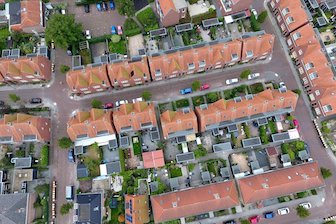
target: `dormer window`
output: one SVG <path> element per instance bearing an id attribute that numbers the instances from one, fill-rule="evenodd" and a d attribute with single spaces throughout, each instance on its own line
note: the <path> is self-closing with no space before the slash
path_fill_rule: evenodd
<path id="1" fill-rule="evenodd" d="M 306 70 L 308 70 L 314 67 L 314 64 L 312 63 L 306 63 L 305 66 Z"/>
<path id="2" fill-rule="evenodd" d="M 332 106 L 330 105 L 326 105 L 324 106 L 323 107 L 323 111 L 326 113 L 332 111 Z"/>
<path id="3" fill-rule="evenodd" d="M 318 78 L 318 74 L 315 72 L 311 73 L 309 75 L 310 80 L 314 80 L 314 79 Z"/>
<path id="4" fill-rule="evenodd" d="M 246 54 L 247 59 L 248 58 L 253 57 L 253 51 L 247 51 Z"/>
<path id="5" fill-rule="evenodd" d="M 288 17 L 286 20 L 287 25 L 288 25 L 294 22 L 294 18 L 292 17 Z"/>
<path id="6" fill-rule="evenodd" d="M 155 72 L 155 76 L 161 76 L 161 70 L 160 69 L 156 69 Z"/>
<path id="7" fill-rule="evenodd" d="M 301 34 L 298 32 L 297 32 L 293 34 L 293 38 L 295 41 L 300 38 L 301 38 Z"/>
<path id="8" fill-rule="evenodd" d="M 193 63 L 189 63 L 188 66 L 189 71 L 190 70 L 195 69 L 195 64 Z"/>
<path id="9" fill-rule="evenodd" d="M 201 61 L 199 61 L 199 67 L 205 67 L 206 63 L 205 64 L 205 60 Z"/>
<path id="10" fill-rule="evenodd" d="M 282 11 L 282 15 L 284 16 L 288 14 L 289 13 L 289 9 L 288 8 L 284 8 Z"/>
<path id="11" fill-rule="evenodd" d="M 232 61 L 238 60 L 238 55 L 234 53 L 235 54 L 231 54 Z"/>

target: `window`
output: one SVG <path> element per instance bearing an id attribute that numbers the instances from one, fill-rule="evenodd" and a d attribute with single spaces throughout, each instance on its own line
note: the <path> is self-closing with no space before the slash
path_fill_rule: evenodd
<path id="1" fill-rule="evenodd" d="M 302 55 L 303 53 L 303 51 L 301 49 L 298 51 L 299 55 Z"/>
<path id="2" fill-rule="evenodd" d="M 199 62 L 199 67 L 205 67 L 206 63 L 205 64 L 205 60 L 203 60 Z"/>
<path id="3" fill-rule="evenodd" d="M 253 57 L 253 51 L 247 51 L 246 54 L 247 59 L 248 58 Z"/>
<path id="4" fill-rule="evenodd" d="M 301 34 L 298 32 L 297 32 L 293 34 L 293 38 L 295 41 L 300 38 L 301 38 Z"/>
<path id="5" fill-rule="evenodd" d="M 285 31 L 285 25 L 283 24 L 280 26 L 282 31 Z"/>
<path id="6" fill-rule="evenodd" d="M 124 80 L 120 82 L 123 84 L 128 83 L 128 80 Z"/>
<path id="7" fill-rule="evenodd" d="M 292 45 L 292 43 L 291 39 L 288 39 L 287 41 L 287 45 L 290 46 Z"/>
<path id="8" fill-rule="evenodd" d="M 292 17 L 288 17 L 286 20 L 286 22 L 288 25 L 294 22 L 294 18 Z"/>
<path id="9" fill-rule="evenodd" d="M 326 113 L 332 111 L 332 109 L 331 105 L 326 105 L 324 106 L 323 107 L 323 111 Z"/>
<path id="10" fill-rule="evenodd" d="M 305 66 L 306 70 L 308 70 L 314 67 L 314 64 L 312 63 L 306 63 Z"/>
<path id="11" fill-rule="evenodd" d="M 303 82 L 305 85 L 308 84 L 308 80 L 305 76 L 302 80 L 303 80 Z"/>
<path id="12" fill-rule="evenodd" d="M 309 74 L 309 78 L 312 80 L 316 79 L 318 76 L 319 75 L 315 72 Z"/>
<path id="13" fill-rule="evenodd" d="M 281 16 L 279 14 L 277 17 L 277 21 L 280 22 L 281 20 Z"/>
<path id="14" fill-rule="evenodd" d="M 193 63 L 189 63 L 188 65 L 188 69 L 191 70 L 191 69 L 195 69 L 195 64 Z"/>
<path id="15" fill-rule="evenodd" d="M 289 9 L 288 8 L 284 8 L 282 11 L 282 15 L 284 16 L 288 14 L 289 13 Z"/>
<path id="16" fill-rule="evenodd" d="M 233 54 L 231 55 L 232 61 L 234 61 L 238 59 L 238 55 L 237 54 Z"/>
<path id="17" fill-rule="evenodd" d="M 320 91 L 318 90 L 315 91 L 316 96 L 319 96 L 320 95 Z"/>
<path id="18" fill-rule="evenodd" d="M 156 69 L 155 72 L 155 76 L 161 76 L 161 70 L 160 69 Z"/>

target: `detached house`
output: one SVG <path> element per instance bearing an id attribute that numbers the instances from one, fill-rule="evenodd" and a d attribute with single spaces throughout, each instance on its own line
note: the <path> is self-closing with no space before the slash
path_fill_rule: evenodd
<path id="1" fill-rule="evenodd" d="M 105 64 L 103 65 L 98 65 L 100 66 L 92 65 L 88 65 L 85 67 L 78 69 L 69 71 L 66 76 L 66 80 L 69 87 L 72 92 L 76 94 L 88 94 L 92 93 L 105 91 L 110 88 L 110 83 L 107 74 L 106 66 Z"/>
<path id="2" fill-rule="evenodd" d="M 89 111 L 80 111 L 76 113 L 73 117 L 71 117 L 67 124 L 67 132 L 70 138 L 74 142 L 75 148 L 75 154 L 83 154 L 83 147 L 98 143 L 99 146 L 104 145 L 108 145 L 110 149 L 118 148 L 116 137 L 116 132 L 112 124 L 112 112 L 101 109 L 94 109 L 94 108 Z"/>
<path id="3" fill-rule="evenodd" d="M 264 34 L 262 35 L 254 36 L 242 39 L 243 44 L 242 53 L 242 57 L 241 61 L 244 63 L 257 60 L 262 60 L 271 55 L 273 51 L 274 39 L 274 35 L 268 34 Z"/>
<path id="4" fill-rule="evenodd" d="M 261 118 L 265 118 L 276 115 L 294 111 L 295 110 L 298 98 L 297 94 L 293 93 L 292 91 L 282 92 L 278 90 L 271 90 L 269 89 L 255 95 L 246 95 L 245 98 L 241 97 L 238 97 L 232 100 L 226 100 L 222 99 L 211 104 L 198 106 L 195 110 L 199 122 L 200 132 L 203 132 L 219 128 L 226 127 L 233 124 L 245 122 L 253 119 L 254 120 Z"/>
<path id="5" fill-rule="evenodd" d="M 51 80 L 51 61 L 47 57 L 38 55 L 40 56 L 35 56 L 29 57 L 25 56 L 16 58 L 0 58 L 0 83 L 17 84 L 31 83 L 38 82 L 43 82 Z"/>
<path id="6" fill-rule="evenodd" d="M 187 108 L 182 111 L 170 111 L 168 110 L 164 112 L 160 115 L 162 130 L 164 139 L 176 138 L 181 137 L 186 137 L 194 135 L 198 133 L 198 129 L 197 118 L 193 110 Z"/>
<path id="7" fill-rule="evenodd" d="M 160 21 L 163 26 L 166 27 L 173 26 L 177 24 L 179 24 L 179 20 L 186 17 L 187 11 L 187 5 L 186 0 L 155 0 L 155 5 L 156 11 L 159 16 Z"/>
<path id="8" fill-rule="evenodd" d="M 142 57 L 141 59 L 131 60 L 116 61 L 111 63 L 107 65 L 108 75 L 112 85 L 112 87 L 116 88 L 121 87 L 119 88 L 127 87 L 144 84 L 146 82 L 150 81 L 150 77 L 149 68 L 147 62 L 147 57 Z"/>
<path id="9" fill-rule="evenodd" d="M 149 204 L 148 195 L 125 195 L 125 223 L 128 224 L 144 224 L 150 222 L 149 213 Z"/>
<path id="10" fill-rule="evenodd" d="M 134 102 L 136 103 L 123 104 L 118 107 L 113 113 L 113 120 L 116 130 L 118 134 L 133 131 L 145 130 L 152 129 L 157 127 L 157 123 L 155 111 L 153 103 L 141 102 Z"/>
<path id="11" fill-rule="evenodd" d="M 46 9 L 44 3 L 39 0 L 24 0 L 22 1 L 13 1 L 6 4 L 6 12 L 8 13 L 6 16 L 9 22 L 9 27 L 10 31 L 14 31 L 34 34 L 39 33 L 44 33 L 46 25 L 46 20 L 45 13 Z"/>
<path id="12" fill-rule="evenodd" d="M 18 143 L 20 144 L 24 142 L 41 142 L 46 143 L 50 142 L 51 136 L 51 122 L 49 118 L 46 118 L 29 115 L 27 114 L 18 113 L 16 114 L 5 114 L 3 118 L 0 121 L 0 143 L 5 144 L 14 144 Z"/>

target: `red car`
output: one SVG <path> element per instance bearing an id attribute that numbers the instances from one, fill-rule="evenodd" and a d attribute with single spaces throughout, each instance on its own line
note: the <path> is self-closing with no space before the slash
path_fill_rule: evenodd
<path id="1" fill-rule="evenodd" d="M 210 88 L 210 85 L 208 84 L 205 84 L 201 85 L 200 89 L 201 91 L 206 90 Z"/>
<path id="2" fill-rule="evenodd" d="M 109 109 L 113 108 L 113 103 L 105 103 L 104 105 L 104 109 Z"/>
<path id="3" fill-rule="evenodd" d="M 123 34 L 122 27 L 121 26 L 117 26 L 117 31 L 118 35 L 122 35 Z"/>
<path id="4" fill-rule="evenodd" d="M 258 223 L 260 220 L 260 216 L 258 215 L 256 215 L 249 218 L 250 223 L 255 224 L 253 223 Z"/>

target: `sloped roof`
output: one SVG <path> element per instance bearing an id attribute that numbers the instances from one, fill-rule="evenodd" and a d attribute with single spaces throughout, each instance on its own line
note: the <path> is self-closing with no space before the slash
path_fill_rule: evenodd
<path id="1" fill-rule="evenodd" d="M 290 32 L 309 22 L 308 17 L 300 0 L 281 0 L 279 3 L 279 13 L 282 16 L 287 28 L 286 29 Z M 288 17 L 292 17 L 294 21 L 292 23 L 288 24 L 287 24 L 286 20 Z M 283 16 L 282 11 L 282 10 L 286 9 L 287 8 L 289 12 Z"/>
<path id="2" fill-rule="evenodd" d="M 140 224 L 147 223 L 150 221 L 149 216 L 149 203 L 148 196 L 146 195 L 125 195 L 125 217 L 126 215 L 125 223 L 128 224 Z M 130 222 L 127 218 L 127 216 L 132 218 L 132 222 Z"/>
<path id="3" fill-rule="evenodd" d="M 253 55 L 252 59 L 253 58 L 260 57 L 269 53 L 272 52 L 274 43 L 274 35 L 270 34 L 265 34 L 263 35 L 255 36 L 247 38 L 240 40 L 243 42 L 242 59 L 242 60 L 247 59 L 247 52 L 251 51 Z"/>
<path id="4" fill-rule="evenodd" d="M 143 160 L 144 164 L 144 168 L 146 169 L 151 168 L 156 168 L 164 166 L 165 164 L 163 152 L 162 150 L 155 150 L 157 151 L 146 152 L 142 153 Z"/>
<path id="5" fill-rule="evenodd" d="M 14 194 L 1 194 L 0 197 L 0 223 L 13 224 L 23 224 L 27 223 L 27 212 L 28 194 L 22 193 L 18 193 Z"/>
<path id="6" fill-rule="evenodd" d="M 173 0 L 158 0 L 159 4 L 163 14 L 164 14 L 165 17 L 171 10 L 176 11 L 176 10 Z"/>

